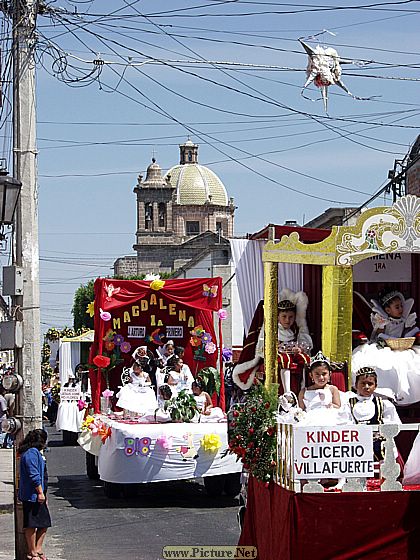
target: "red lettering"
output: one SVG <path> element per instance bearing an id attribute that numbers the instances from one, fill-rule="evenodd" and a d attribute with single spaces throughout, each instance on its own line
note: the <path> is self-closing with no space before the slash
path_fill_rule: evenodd
<path id="1" fill-rule="evenodd" d="M 340 441 L 340 433 L 336 431 L 332 431 L 331 434 L 331 441 L 335 443 Z"/>
<path id="2" fill-rule="evenodd" d="M 329 443 L 330 441 L 330 432 L 321 432 L 319 440 L 320 443 L 327 442 Z"/>
<path id="3" fill-rule="evenodd" d="M 347 430 L 343 430 L 342 433 L 342 442 L 349 442 L 349 431 Z"/>
<path id="4" fill-rule="evenodd" d="M 299 467 L 295 462 L 295 468 L 297 472 L 297 474 L 301 474 L 303 466 L 303 463 L 299 464 L 301 465 Z"/>
<path id="5" fill-rule="evenodd" d="M 307 443 L 316 443 L 314 437 L 314 432 L 307 432 Z"/>
<path id="6" fill-rule="evenodd" d="M 352 430 L 351 433 L 351 442 L 355 442 L 353 441 L 359 442 L 359 436 L 358 431 L 354 430 Z"/>

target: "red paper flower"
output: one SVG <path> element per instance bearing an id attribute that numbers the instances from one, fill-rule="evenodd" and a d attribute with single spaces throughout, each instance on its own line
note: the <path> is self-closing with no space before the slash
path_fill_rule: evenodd
<path id="1" fill-rule="evenodd" d="M 93 363 L 99 368 L 106 368 L 110 363 L 110 358 L 106 356 L 100 355 L 98 355 L 93 358 Z"/>

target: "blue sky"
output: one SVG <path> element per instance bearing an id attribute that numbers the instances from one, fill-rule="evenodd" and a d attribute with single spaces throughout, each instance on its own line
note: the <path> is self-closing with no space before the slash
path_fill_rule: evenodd
<path id="1" fill-rule="evenodd" d="M 218 174 L 237 205 L 235 228 L 238 235 L 258 230 L 269 222 L 280 223 L 292 218 L 302 224 L 332 206 L 361 204 L 380 188 L 395 160 L 404 156 L 419 133 L 420 117 L 418 33 L 420 1 L 401 4 L 386 2 L 368 9 L 326 10 L 335 6 L 371 5 L 375 2 L 336 1 L 285 3 L 270 1 L 153 0 L 71 1 L 51 2 L 49 14 L 38 17 L 37 82 L 39 171 L 39 228 L 40 234 L 42 327 L 72 325 L 71 309 L 74 290 L 90 278 L 110 273 L 115 258 L 132 253 L 136 223 L 135 185 L 138 174 L 144 172 L 153 154 L 165 171 L 178 162 L 179 146 L 189 135 L 199 146 L 199 161 Z M 369 101 L 356 101 L 337 88 L 330 88 L 328 117 L 314 85 L 306 92 L 314 101 L 301 97 L 307 59 L 297 38 L 304 37 L 309 43 L 335 47 L 342 57 L 355 62 L 343 66 L 343 82 L 358 97 L 375 97 Z M 330 31 L 314 39 L 309 38 L 325 29 Z M 215 64 L 233 62 L 241 66 Z"/>

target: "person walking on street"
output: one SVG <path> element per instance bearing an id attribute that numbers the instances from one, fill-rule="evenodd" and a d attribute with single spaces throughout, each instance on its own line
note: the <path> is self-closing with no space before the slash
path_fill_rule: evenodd
<path id="1" fill-rule="evenodd" d="M 23 513 L 24 519 L 23 526 L 27 549 L 27 560 L 46 560 L 42 547 L 47 530 L 51 525 L 51 519 L 47 504 L 46 496 L 48 483 L 48 478 L 45 458 L 43 454 L 47 441 L 47 432 L 42 429 L 34 429 L 27 434 L 19 448 L 20 460 L 20 479 L 18 496 L 23 505 Z"/>

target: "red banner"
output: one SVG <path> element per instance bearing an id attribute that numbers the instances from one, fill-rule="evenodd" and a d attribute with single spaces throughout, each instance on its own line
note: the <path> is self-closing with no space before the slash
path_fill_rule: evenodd
<path id="1" fill-rule="evenodd" d="M 216 367 L 222 341 L 217 341 L 212 315 L 222 307 L 222 281 L 220 277 L 209 278 L 141 281 L 104 279 L 99 278 L 95 282 L 95 313 L 94 318 L 95 336 L 90 355 L 90 364 L 96 355 L 114 356 L 124 361 L 110 371 L 110 385 L 113 390 L 119 385 L 122 367 L 132 365 L 132 353 L 139 346 L 147 346 L 156 357 L 156 350 L 169 340 L 173 340 L 174 344 L 185 348 L 184 360 L 189 366 L 193 374 L 206 367 Z M 101 392 L 105 386 L 105 379 L 95 370 L 91 370 L 92 397 L 95 410 L 99 410 Z M 220 396 L 220 405 L 224 408 L 224 395 L 223 376 L 221 376 L 222 386 Z"/>

